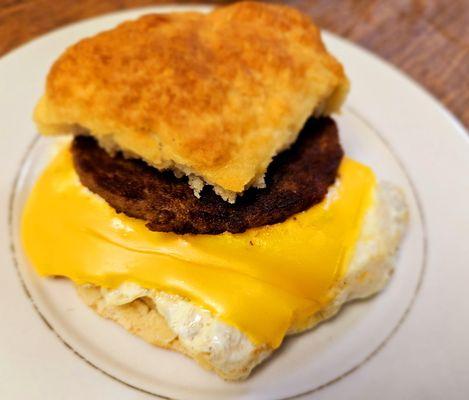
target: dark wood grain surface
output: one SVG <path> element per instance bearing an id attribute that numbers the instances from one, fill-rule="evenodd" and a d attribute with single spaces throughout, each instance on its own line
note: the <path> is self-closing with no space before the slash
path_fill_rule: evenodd
<path id="1" fill-rule="evenodd" d="M 298 8 L 311 16 L 323 28 L 330 30 L 359 44 L 378 54 L 403 70 L 424 86 L 446 105 L 465 125 L 469 127 L 469 0 L 289 0 L 281 2 Z M 0 55 L 4 54 L 18 46 L 48 31 L 75 21 L 117 10 L 154 4 L 175 3 L 176 1 L 121 0 L 0 0 Z M 227 3 L 227 1 L 202 1 L 206 3 Z"/>

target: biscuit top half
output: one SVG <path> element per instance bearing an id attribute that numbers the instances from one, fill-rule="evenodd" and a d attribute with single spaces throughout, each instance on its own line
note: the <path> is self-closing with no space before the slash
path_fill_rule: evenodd
<path id="1" fill-rule="evenodd" d="M 178 174 L 186 174 L 197 193 L 204 184 L 212 185 L 217 193 L 230 202 L 250 186 L 262 186 L 264 174 L 273 157 L 293 143 L 309 116 L 327 115 L 338 110 L 348 90 L 348 82 L 341 65 L 325 48 L 318 29 L 308 17 L 289 7 L 251 2 L 244 2 L 216 9 L 209 14 L 193 13 L 151 14 L 83 40 L 67 49 L 53 65 L 47 77 L 45 93 L 37 104 L 34 116 L 39 131 L 44 134 L 90 134 L 96 137 L 101 145 L 110 151 L 120 150 L 130 157 L 140 158 L 158 169 L 172 169 Z"/>

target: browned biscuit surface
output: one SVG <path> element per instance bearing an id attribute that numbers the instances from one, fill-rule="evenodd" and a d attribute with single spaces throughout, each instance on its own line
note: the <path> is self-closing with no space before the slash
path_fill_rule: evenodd
<path id="1" fill-rule="evenodd" d="M 86 130 L 109 148 L 122 150 L 160 169 L 170 168 L 199 177 L 206 183 L 214 186 L 230 201 L 258 180 L 265 172 L 273 156 L 293 143 L 306 120 L 312 115 L 327 115 L 339 109 L 349 86 L 341 65 L 325 48 L 318 29 L 309 18 L 293 8 L 266 3 L 241 2 L 218 8 L 210 13 L 179 13 L 146 15 L 134 21 L 128 21 L 113 29 L 83 40 L 67 49 L 50 70 L 44 95 L 36 108 L 35 119 L 41 134 L 77 133 L 77 128 Z"/>
<path id="2" fill-rule="evenodd" d="M 145 220 L 150 230 L 181 233 L 216 234 L 228 231 L 234 233 L 242 232 L 249 228 L 281 222 L 294 214 L 309 208 L 323 199 L 330 185 L 334 182 L 343 153 L 338 138 L 337 127 L 331 118 L 309 119 L 296 143 L 288 150 L 278 155 L 271 164 L 266 175 L 267 188 L 261 189 L 250 188 L 235 204 L 229 204 L 216 195 L 211 188 L 205 187 L 201 194 L 201 198 L 196 198 L 186 178 L 176 178 L 171 171 L 162 172 L 137 160 L 126 159 L 120 154 L 112 156 L 102 149 L 93 138 L 81 136 L 75 138 L 72 149 L 75 168 L 83 184 L 103 198 L 119 212 L 123 212 L 129 216 Z"/>

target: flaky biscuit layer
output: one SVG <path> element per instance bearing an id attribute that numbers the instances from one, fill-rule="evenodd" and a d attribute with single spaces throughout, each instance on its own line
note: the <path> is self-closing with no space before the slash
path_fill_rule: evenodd
<path id="1" fill-rule="evenodd" d="M 48 134 L 91 132 L 109 150 L 123 149 L 128 156 L 141 158 L 159 169 L 171 168 L 191 176 L 193 182 L 203 181 L 214 186 L 223 197 L 230 200 L 251 185 L 262 185 L 262 177 L 273 156 L 290 145 L 296 138 L 307 118 L 312 115 L 327 115 L 339 109 L 348 88 L 348 82 L 340 63 L 326 51 L 317 28 L 308 17 L 289 7 L 251 2 L 243 2 L 216 9 L 208 14 L 192 13 L 154 14 L 124 23 L 113 29 L 83 40 L 71 47 L 55 62 L 48 75 L 45 93 L 37 105 L 34 118 L 41 133 Z"/>

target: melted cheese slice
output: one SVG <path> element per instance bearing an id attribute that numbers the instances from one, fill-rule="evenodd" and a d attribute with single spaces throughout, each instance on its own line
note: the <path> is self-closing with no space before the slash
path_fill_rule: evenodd
<path id="1" fill-rule="evenodd" d="M 198 235 L 182 235 L 149 231 L 143 222 L 117 213 L 102 199 L 81 185 L 73 167 L 70 151 L 66 147 L 54 159 L 37 182 L 25 206 L 22 223 L 22 240 L 27 255 L 39 274 L 43 276 L 64 276 L 79 284 L 89 283 L 108 288 L 115 288 L 124 282 L 134 282 L 146 288 L 156 289 L 180 295 L 211 311 L 213 315 L 244 332 L 254 343 L 278 348 L 288 328 L 304 326 L 310 317 L 330 303 L 337 284 L 344 277 L 367 210 L 371 204 L 375 185 L 374 175 L 369 168 L 349 159 L 343 160 L 339 173 L 339 179 L 323 202 L 278 224 L 251 229 L 242 234 Z"/>

